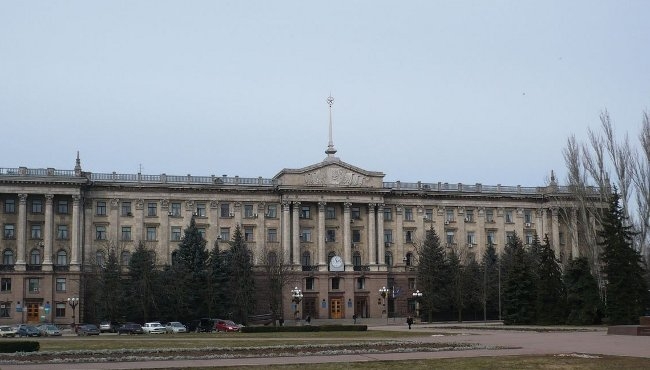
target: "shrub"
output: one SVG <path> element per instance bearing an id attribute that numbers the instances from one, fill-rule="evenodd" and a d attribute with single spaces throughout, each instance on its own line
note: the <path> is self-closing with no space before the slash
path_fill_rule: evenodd
<path id="1" fill-rule="evenodd" d="M 26 352 L 37 352 L 40 348 L 40 343 L 35 341 L 0 341 L 0 353 L 5 353 Z"/>
<path id="2" fill-rule="evenodd" d="M 305 326 L 250 326 L 244 327 L 240 330 L 245 333 L 259 333 L 282 332 L 307 332 L 330 331 L 367 331 L 367 325 L 324 325 L 320 326 L 312 325 L 307 325 Z"/>

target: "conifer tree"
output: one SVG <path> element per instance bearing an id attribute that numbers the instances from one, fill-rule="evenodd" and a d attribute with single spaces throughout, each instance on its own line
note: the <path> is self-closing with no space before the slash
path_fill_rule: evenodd
<path id="1" fill-rule="evenodd" d="M 418 250 L 417 282 L 419 289 L 423 294 L 421 301 L 421 312 L 427 315 L 430 322 L 434 320 L 434 315 L 443 310 L 446 310 L 450 303 L 449 291 L 450 281 L 449 266 L 445 252 L 441 246 L 439 238 L 432 226 L 426 233 L 426 237 L 422 245 Z"/>
<path id="2" fill-rule="evenodd" d="M 500 259 L 493 244 L 489 243 L 483 255 L 481 267 L 483 276 L 482 277 L 481 290 L 484 314 L 484 320 L 491 318 L 495 318 L 499 317 L 499 300 L 500 286 L 499 271 Z"/>
<path id="3" fill-rule="evenodd" d="M 144 322 L 149 320 L 154 317 L 157 306 L 156 297 L 159 290 L 156 285 L 157 279 L 157 272 L 155 262 L 155 252 L 151 249 L 147 248 L 144 242 L 140 241 L 130 260 L 129 267 L 129 273 L 130 299 L 127 301 L 131 303 L 128 317 L 136 321 Z"/>
<path id="4" fill-rule="evenodd" d="M 568 311 L 566 323 L 572 325 L 586 325 L 599 324 L 602 316 L 602 300 L 600 299 L 598 286 L 596 280 L 590 271 L 588 258 L 584 257 L 580 257 L 571 261 L 565 272 L 564 278 L 567 294 L 567 303 Z"/>
<path id="5" fill-rule="evenodd" d="M 531 259 L 524 249 L 521 239 L 515 234 L 508 242 L 505 247 L 504 257 L 502 266 L 504 279 L 503 284 L 503 320 L 505 324 L 531 324 L 535 322 L 535 280 L 533 271 L 535 267 L 530 264 Z"/>
<path id="6" fill-rule="evenodd" d="M 225 262 L 229 273 L 229 284 L 231 299 L 231 311 L 234 319 L 246 324 L 248 319 L 248 315 L 254 312 L 255 306 L 255 288 L 253 272 L 252 255 L 245 242 L 239 225 L 237 225 L 234 234 L 233 239 L 230 243 L 230 249 L 226 254 Z"/>
<path id="7" fill-rule="evenodd" d="M 566 294 L 559 261 L 555 258 L 555 254 L 550 245 L 548 237 L 545 235 L 544 244 L 539 244 L 539 239 L 536 234 L 533 245 L 536 255 L 537 270 L 536 289 L 537 296 L 536 299 L 536 315 L 537 323 L 543 325 L 561 324 L 565 322 L 566 312 Z"/>
<path id="8" fill-rule="evenodd" d="M 185 301 L 183 305 L 187 306 L 190 311 L 190 316 L 195 318 L 205 316 L 208 314 L 209 301 L 206 281 L 208 257 L 208 253 L 206 249 L 206 242 L 196 225 L 195 217 L 192 217 L 175 252 L 175 259 L 172 271 L 173 275 L 180 276 L 181 281 L 185 283 L 184 287 L 180 287 L 184 292 L 181 299 Z"/>

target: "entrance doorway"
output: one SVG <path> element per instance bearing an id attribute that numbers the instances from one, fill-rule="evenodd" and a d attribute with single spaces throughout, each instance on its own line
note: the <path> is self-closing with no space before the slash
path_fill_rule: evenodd
<path id="1" fill-rule="evenodd" d="M 368 308 L 367 297 L 361 297 L 357 296 L 356 298 L 355 296 L 355 311 L 354 313 L 360 318 L 365 318 L 369 317 L 369 312 Z"/>
<path id="2" fill-rule="evenodd" d="M 39 322 L 39 304 L 37 303 L 27 303 L 26 306 L 26 321 L 29 323 L 35 323 Z"/>
<path id="3" fill-rule="evenodd" d="M 330 317 L 333 319 L 338 319 L 342 318 L 342 299 L 338 298 L 332 298 L 330 301 Z"/>

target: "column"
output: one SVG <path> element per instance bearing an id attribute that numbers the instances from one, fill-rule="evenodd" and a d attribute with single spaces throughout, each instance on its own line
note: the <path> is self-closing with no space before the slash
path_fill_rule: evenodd
<path id="1" fill-rule="evenodd" d="M 292 230 L 293 234 L 292 253 L 292 264 L 296 265 L 300 263 L 299 253 L 300 251 L 300 229 L 299 222 L 300 202 L 293 202 Z"/>
<path id="2" fill-rule="evenodd" d="M 376 259 L 377 244 L 377 240 L 375 232 L 375 208 L 376 204 L 370 202 L 368 205 L 368 241 L 368 264 L 372 265 L 376 264 L 377 258 Z"/>
<path id="3" fill-rule="evenodd" d="M 383 210 L 384 204 L 377 204 L 377 228 L 378 248 L 378 253 L 377 260 L 379 265 L 385 265 L 385 254 L 384 231 L 384 217 Z"/>
<path id="4" fill-rule="evenodd" d="M 326 266 L 325 243 L 325 211 L 327 203 L 325 202 L 319 202 L 318 205 L 318 241 L 317 239 L 318 245 L 318 266 Z"/>
<path id="5" fill-rule="evenodd" d="M 81 236 L 80 211 L 81 199 L 81 195 L 73 195 L 73 212 L 72 216 L 71 237 L 71 267 L 70 265 L 72 271 L 79 271 L 80 269 L 79 265 L 80 265 L 79 257 Z"/>
<path id="6" fill-rule="evenodd" d="M 44 252 L 43 265 L 42 267 L 44 271 L 51 271 L 52 267 L 53 231 L 53 194 L 45 194 L 45 206 L 44 239 Z"/>
<path id="7" fill-rule="evenodd" d="M 162 199 L 160 202 L 160 212 L 159 216 L 160 222 L 160 231 L 159 229 L 157 252 L 165 256 L 161 259 L 166 263 L 171 263 L 171 255 L 170 236 L 171 232 L 170 219 L 169 199 Z M 210 231 L 209 227 L 206 231 L 206 239 Z M 208 250 L 212 249 L 213 245 L 207 245 Z M 206 215 L 209 215 L 209 210 L 206 210 Z M 119 213 L 119 207 L 118 209 L 118 215 Z"/>
<path id="8" fill-rule="evenodd" d="M 501 207 L 496 210 L 498 215 L 497 220 L 497 227 L 499 231 L 497 237 L 497 245 L 496 247 L 498 255 L 502 255 L 504 249 L 507 242 L 505 226 L 505 209 Z"/>
<path id="9" fill-rule="evenodd" d="M 291 262 L 290 255 L 290 239 L 290 205 L 290 201 L 282 201 L 282 228 L 281 232 L 282 238 L 283 261 L 287 262 Z"/>
<path id="10" fill-rule="evenodd" d="M 18 212 L 17 227 L 16 234 L 17 256 L 16 265 L 15 267 L 17 271 L 26 271 L 26 205 L 28 194 L 18 194 L 19 201 Z"/>
<path id="11" fill-rule="evenodd" d="M 351 240 L 350 236 L 351 232 L 350 223 L 351 225 L 350 208 L 353 203 L 346 202 L 344 203 L 343 226 L 343 251 L 344 263 L 347 268 L 351 269 L 352 262 L 351 249 Z"/>
<path id="12" fill-rule="evenodd" d="M 548 227 L 547 212 L 547 208 L 546 210 L 545 208 L 541 210 L 541 230 L 542 236 L 541 234 L 542 241 L 549 233 Z M 550 235 L 548 239 L 551 239 Z"/>
<path id="13" fill-rule="evenodd" d="M 404 244 L 403 225 L 403 205 L 396 205 L 396 228 L 394 237 L 395 247 L 395 251 L 393 254 L 394 265 L 403 264 L 404 266 L 403 257 L 405 257 L 403 242 Z"/>
<path id="14" fill-rule="evenodd" d="M 551 222 L 552 228 L 551 226 L 552 232 L 552 238 L 554 249 L 555 256 L 559 261 L 561 258 L 561 250 L 559 234 L 559 225 L 558 221 L 559 213 L 559 208 L 555 207 L 551 207 L 552 217 Z"/>
<path id="15" fill-rule="evenodd" d="M 571 230 L 572 237 L 571 244 L 572 242 L 572 247 L 571 260 L 579 257 L 578 239 L 577 214 L 577 209 L 572 207 L 571 212 L 571 224 L 569 229 Z"/>
<path id="16" fill-rule="evenodd" d="M 476 258 L 476 261 L 481 261 L 487 245 L 487 238 L 485 234 L 485 207 L 478 207 L 476 210 L 476 221 L 477 225 L 476 229 L 475 240 L 477 244 L 477 250 L 475 254 Z"/>
<path id="17" fill-rule="evenodd" d="M 255 219 L 255 250 L 254 255 L 255 265 L 259 265 L 264 259 L 262 257 L 265 252 L 265 247 L 264 249 L 266 232 L 264 218 L 266 204 L 263 202 L 257 204 L 257 211 Z"/>

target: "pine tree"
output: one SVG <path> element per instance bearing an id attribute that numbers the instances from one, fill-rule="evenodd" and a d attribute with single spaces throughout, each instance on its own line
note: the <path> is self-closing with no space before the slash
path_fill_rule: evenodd
<path id="1" fill-rule="evenodd" d="M 122 310 L 124 304 L 123 301 L 124 297 L 123 290 L 123 280 L 121 274 L 121 269 L 115 248 L 109 248 L 105 265 L 101 267 L 99 275 L 99 291 L 100 298 L 98 301 L 97 313 L 102 319 L 107 320 L 116 321 L 121 319 L 123 315 Z"/>
<path id="2" fill-rule="evenodd" d="M 464 308 L 465 292 L 464 290 L 465 286 L 463 279 L 463 267 L 457 253 L 453 249 L 448 256 L 448 267 L 451 279 L 450 290 L 450 301 L 452 312 L 453 312 L 455 308 L 458 322 L 462 322 L 462 312 Z"/>
<path id="3" fill-rule="evenodd" d="M 234 234 L 233 239 L 230 243 L 230 249 L 226 254 L 226 263 L 229 269 L 229 285 L 232 298 L 231 301 L 231 311 L 234 319 L 246 324 L 248 319 L 248 315 L 254 312 L 255 306 L 255 288 L 253 272 L 252 255 L 245 242 L 239 225 L 237 225 Z"/>
<path id="4" fill-rule="evenodd" d="M 206 242 L 196 225 L 195 218 L 192 217 L 188 226 L 184 231 L 183 237 L 175 252 L 175 266 L 173 266 L 173 272 L 177 275 L 185 276 L 181 279 L 185 284 L 179 288 L 184 291 L 182 295 L 186 301 L 191 314 L 194 318 L 206 316 L 208 313 L 210 305 L 208 288 L 207 283 L 207 266 L 209 254 L 206 249 Z"/>
<path id="5" fill-rule="evenodd" d="M 127 301 L 130 302 L 130 313 L 126 316 L 136 321 L 144 322 L 154 317 L 156 313 L 157 305 L 156 299 L 158 290 L 157 287 L 157 272 L 155 262 L 155 252 L 145 246 L 144 242 L 140 241 L 130 260 L 129 267 L 129 273 L 130 299 Z"/>
<path id="6" fill-rule="evenodd" d="M 598 286 L 596 280 L 590 271 L 588 259 L 584 256 L 571 261 L 565 272 L 564 278 L 567 294 L 567 301 L 568 313 L 566 323 L 572 325 L 590 325 L 600 323 L 602 312 L 602 300 L 600 299 Z"/>
<path id="7" fill-rule="evenodd" d="M 444 251 L 440 244 L 440 240 L 432 226 L 426 233 L 426 237 L 421 247 L 418 251 L 417 284 L 423 294 L 421 300 L 422 306 L 421 313 L 428 315 L 429 322 L 433 321 L 435 314 L 443 310 L 446 310 L 450 303 L 449 290 L 450 282 L 449 265 Z"/>
<path id="8" fill-rule="evenodd" d="M 484 319 L 499 317 L 500 284 L 499 271 L 500 259 L 493 244 L 489 243 L 483 255 L 481 267 L 483 276 L 482 275 L 481 291 L 484 314 Z"/>
<path id="9" fill-rule="evenodd" d="M 503 309 L 504 313 L 503 318 L 504 324 L 531 324 L 535 322 L 535 280 L 533 272 L 534 267 L 530 263 L 531 259 L 524 249 L 522 241 L 517 235 L 514 235 L 505 246 L 505 252 L 502 266 L 504 279 L 503 282 Z"/>
<path id="10" fill-rule="evenodd" d="M 555 258 L 555 254 L 551 247 L 547 236 L 545 237 L 544 244 L 540 245 L 538 237 L 536 235 L 533 244 L 536 255 L 535 262 L 537 263 L 536 304 L 536 319 L 538 324 L 544 325 L 561 324 L 565 322 L 566 312 L 566 294 L 559 261 Z"/>
<path id="11" fill-rule="evenodd" d="M 618 325 L 623 324 L 638 324 L 639 316 L 643 315 L 646 306 L 648 302 L 648 291 L 645 276 L 644 262 L 641 256 L 633 247 L 632 241 L 634 234 L 631 227 L 626 225 L 627 218 L 620 204 L 620 197 L 616 189 L 609 200 L 609 208 L 602 219 L 602 228 L 598 233 L 602 250 L 601 257 L 603 264 L 603 270 L 606 280 L 606 313 L 610 324 Z"/>

